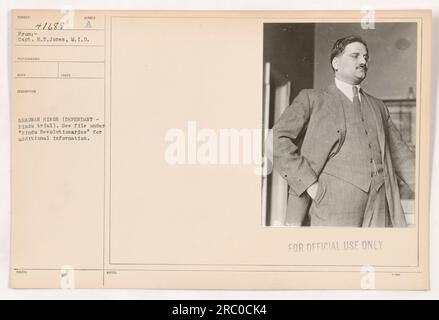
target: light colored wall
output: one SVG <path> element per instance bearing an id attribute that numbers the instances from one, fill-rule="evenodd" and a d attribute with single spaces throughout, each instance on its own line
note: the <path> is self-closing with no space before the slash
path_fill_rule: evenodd
<path id="1" fill-rule="evenodd" d="M 314 76 L 314 88 L 320 88 L 324 87 L 333 81 L 333 73 L 329 63 L 331 49 L 334 42 L 338 39 L 351 34 L 359 35 L 367 42 L 371 59 L 368 74 L 366 79 L 362 84 L 366 91 L 382 99 L 392 99 L 407 98 L 410 85 L 416 91 L 416 23 L 376 23 L 374 31 L 373 29 L 362 30 L 360 23 L 353 24 L 349 23 L 343 24 L 321 23 L 316 25 L 315 30 L 315 53 Z"/>

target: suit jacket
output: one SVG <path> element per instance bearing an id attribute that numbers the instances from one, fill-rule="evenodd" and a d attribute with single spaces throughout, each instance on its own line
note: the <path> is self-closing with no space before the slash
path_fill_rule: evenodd
<path id="1" fill-rule="evenodd" d="M 341 98 L 342 92 L 333 84 L 322 90 L 304 89 L 298 94 L 291 105 L 287 108 L 273 127 L 273 166 L 289 184 L 289 194 L 286 221 L 286 225 L 302 225 L 311 200 L 306 191 L 309 186 L 316 182 L 327 161 L 339 151 L 342 146 L 346 133 L 346 123 Z M 378 136 L 384 168 L 385 188 L 391 222 L 393 227 L 406 227 L 406 222 L 401 203 L 397 178 L 399 177 L 414 190 L 414 181 L 415 157 L 413 153 L 402 139 L 391 119 L 387 108 L 382 101 L 370 95 L 363 91 L 363 95 L 372 107 L 377 126 Z"/>

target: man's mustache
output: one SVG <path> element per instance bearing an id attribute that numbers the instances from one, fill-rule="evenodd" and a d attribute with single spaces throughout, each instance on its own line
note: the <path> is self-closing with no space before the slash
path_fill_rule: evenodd
<path id="1" fill-rule="evenodd" d="M 366 65 L 361 65 L 356 68 L 358 69 L 364 69 L 362 70 L 367 71 L 367 69 L 368 69 Z"/>

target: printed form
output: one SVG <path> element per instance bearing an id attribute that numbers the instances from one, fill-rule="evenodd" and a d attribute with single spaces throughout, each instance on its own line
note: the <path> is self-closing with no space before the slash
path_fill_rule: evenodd
<path id="1" fill-rule="evenodd" d="M 359 22 L 360 12 L 184 12 L 13 10 L 11 14 L 11 85 L 12 193 L 11 286 L 15 288 L 136 288 L 241 289 L 363 289 L 369 278 L 376 289 L 428 289 L 428 159 L 428 113 L 431 16 L 425 11 L 376 13 L 381 21 L 410 21 L 418 24 L 418 88 L 423 108 L 418 120 L 419 132 L 426 139 L 418 156 L 419 174 L 415 227 L 404 229 L 308 228 L 266 227 L 261 206 L 265 205 L 262 165 L 263 122 L 264 82 L 263 23 Z"/>

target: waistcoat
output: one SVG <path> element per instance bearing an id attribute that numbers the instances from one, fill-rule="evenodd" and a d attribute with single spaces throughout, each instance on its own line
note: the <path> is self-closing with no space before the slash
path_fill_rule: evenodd
<path id="1" fill-rule="evenodd" d="M 344 180 L 356 186 L 366 192 L 368 192 L 371 186 L 377 191 L 384 182 L 383 166 L 380 147 L 378 137 L 377 126 L 374 114 L 372 108 L 367 102 L 366 98 L 362 95 L 360 104 L 356 104 L 352 102 L 339 90 L 340 98 L 344 111 L 346 123 L 346 134 L 344 142 L 338 153 L 328 160 L 323 171 L 329 174 Z"/>

